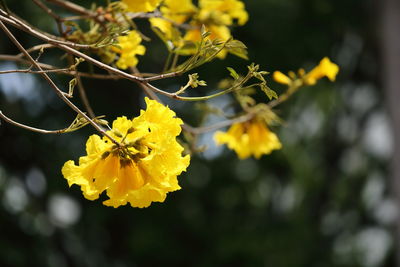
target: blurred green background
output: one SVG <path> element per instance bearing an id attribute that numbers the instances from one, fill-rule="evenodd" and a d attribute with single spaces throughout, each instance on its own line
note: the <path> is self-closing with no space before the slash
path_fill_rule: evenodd
<path id="1" fill-rule="evenodd" d="M 116 266 L 221 266 L 318 267 L 395 266 L 395 250 L 393 228 L 397 209 L 388 192 L 388 162 L 391 156 L 393 140 L 379 80 L 380 53 L 378 48 L 376 8 L 370 0 L 250 0 L 245 3 L 251 18 L 246 25 L 233 31 L 234 36 L 249 47 L 250 62 L 230 56 L 224 61 L 218 60 L 199 69 L 201 76 L 212 86 L 227 75 L 226 65 L 244 73 L 247 64 L 254 61 L 267 71 L 281 70 L 285 72 L 303 67 L 310 69 L 326 55 L 339 65 L 341 70 L 335 84 L 323 79 L 315 86 L 305 88 L 278 109 L 278 113 L 285 121 L 285 125 L 276 129 L 284 148 L 258 160 L 250 159 L 240 161 L 232 151 L 212 147 L 209 134 L 199 142 L 211 146 L 207 153 L 195 155 L 187 172 L 179 177 L 182 190 L 169 194 L 165 203 L 155 203 L 145 209 L 122 207 L 115 209 L 103 206 L 100 201 L 85 200 L 78 187 L 69 188 L 60 171 L 64 162 L 83 155 L 85 141 L 94 131 L 90 126 L 73 133 L 57 136 L 32 133 L 2 122 L 0 132 L 0 266 Z M 76 116 L 56 96 L 41 77 L 23 74 L 0 75 L 0 107 L 3 112 L 17 121 L 45 129 L 64 128 Z M 85 84 L 96 114 L 106 114 L 109 121 L 120 115 L 136 116 L 143 104 L 141 91 L 135 84 L 125 81 L 98 81 L 84 79 Z M 38 27 L 56 33 L 56 26 L 30 1 L 7 0 L 11 9 Z M 149 49 L 139 66 L 142 71 L 155 71 L 163 68 L 159 58 L 165 54 L 160 43 Z M 190 105 L 167 101 L 185 120 L 194 123 L 200 119 Z M 0 54 L 14 54 L 19 53 L 4 34 L 0 32 Z M 27 48 L 40 42 L 23 33 L 13 31 Z M 49 63 L 59 63 L 61 53 L 52 51 L 41 59 Z M 52 75 L 61 87 L 66 88 L 69 77 Z M 176 79 L 160 84 L 174 89 L 185 79 Z M 13 62 L 0 61 L 1 70 L 16 68 Z M 270 86 L 280 93 L 285 89 L 269 78 Z M 224 97 L 211 102 L 220 108 L 229 98 Z M 81 105 L 79 97 L 74 97 L 74 103 Z M 91 1 L 75 1 L 87 4 Z M 209 123 L 216 118 L 208 117 Z M 205 90 L 196 92 L 204 95 Z"/>

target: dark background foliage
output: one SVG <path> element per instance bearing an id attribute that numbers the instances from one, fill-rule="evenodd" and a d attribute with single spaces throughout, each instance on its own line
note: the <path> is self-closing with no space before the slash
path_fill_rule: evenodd
<path id="1" fill-rule="evenodd" d="M 210 148 L 211 152 L 194 156 L 187 172 L 179 177 L 183 189 L 168 196 L 165 203 L 156 203 L 146 209 L 123 207 L 116 209 L 103 206 L 100 201 L 91 202 L 83 198 L 78 187 L 69 188 L 60 171 L 63 162 L 83 156 L 85 139 L 95 131 L 89 127 L 76 132 L 59 136 L 42 135 L 26 131 L 4 123 L 0 124 L 0 266 L 235 266 L 310 267 L 314 266 L 367 267 L 394 266 L 394 240 L 391 227 L 395 219 L 395 206 L 388 194 L 388 160 L 391 155 L 391 132 L 379 82 L 380 58 L 377 47 L 376 10 L 369 1 L 353 0 L 254 0 L 245 2 L 251 19 L 244 27 L 235 29 L 234 36 L 249 47 L 250 59 L 268 71 L 281 70 L 286 72 L 301 67 L 309 69 L 326 55 L 341 66 L 341 71 L 335 84 L 324 80 L 313 87 L 305 88 L 277 110 L 285 120 L 285 126 L 276 129 L 284 148 L 258 160 L 238 160 L 232 151 Z M 3 112 L 18 121 L 46 129 L 64 128 L 75 116 L 38 76 L 18 75 L 1 75 L 0 80 L 0 107 Z M 109 121 L 120 115 L 132 117 L 138 114 L 142 95 L 137 85 L 123 81 L 94 81 L 85 79 L 84 83 L 97 114 L 106 114 Z M 245 72 L 247 62 L 230 56 L 224 61 L 218 60 L 199 69 L 202 78 L 212 86 L 227 75 L 226 65 Z M 40 28 L 56 32 L 55 25 L 30 1 L 7 0 L 11 9 Z M 149 49 L 139 66 L 141 70 L 155 71 L 163 68 L 159 58 L 165 54 L 160 43 Z M 190 105 L 169 102 L 172 107 L 177 106 L 177 113 L 193 124 L 200 119 Z M 19 53 L 4 35 L 0 33 L 0 53 L 5 54 Z M 22 32 L 14 31 L 26 48 L 39 43 Z M 62 54 L 52 51 L 42 59 L 46 62 L 57 62 Z M 165 88 L 178 86 L 183 80 L 178 79 L 161 83 Z M 65 88 L 69 77 L 53 75 L 59 85 Z M 270 86 L 280 92 L 284 89 L 269 78 Z M 13 69 L 12 63 L 2 61 L 0 69 Z M 204 94 L 207 89 L 199 89 L 198 94 Z M 258 100 L 267 101 L 261 93 Z M 73 100 L 80 105 L 79 97 Z M 223 102 L 214 101 L 217 106 Z"/>

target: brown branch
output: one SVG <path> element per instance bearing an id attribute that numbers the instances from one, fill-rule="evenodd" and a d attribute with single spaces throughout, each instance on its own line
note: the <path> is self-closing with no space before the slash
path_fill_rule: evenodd
<path id="1" fill-rule="evenodd" d="M 155 92 L 166 96 L 173 99 L 187 101 L 197 101 L 206 100 L 210 98 L 225 94 L 230 92 L 234 90 L 235 88 L 204 97 L 182 97 L 175 94 L 164 91 L 148 83 L 154 79 L 158 79 L 177 76 L 179 72 L 176 72 L 168 74 L 160 75 L 157 77 L 153 77 L 145 78 L 138 76 L 133 75 L 112 67 L 97 60 L 69 46 L 51 38 L 41 33 L 22 23 L 16 18 L 11 16 L 5 17 L 0 15 L 0 19 L 18 28 L 27 32 L 32 35 L 61 49 L 69 53 L 82 58 L 96 66 L 119 76 L 135 82 L 143 84 Z"/>
<path id="2" fill-rule="evenodd" d="M 66 0 L 45 0 L 47 1 L 69 10 L 73 12 L 81 15 L 85 17 L 89 17 L 92 18 L 104 28 L 102 29 L 107 29 L 105 23 L 105 17 L 100 14 L 96 12 L 87 9 L 81 6 Z"/>
<path id="3" fill-rule="evenodd" d="M 186 123 L 185 124 L 181 126 L 183 130 L 192 134 L 197 135 L 216 130 L 225 127 L 229 126 L 235 123 L 239 123 L 247 121 L 253 118 L 255 114 L 249 113 L 246 114 L 241 116 L 230 120 L 226 120 L 216 123 L 215 124 L 202 127 L 194 127 Z M 141 83 L 140 85 L 145 92 L 148 96 L 150 98 L 159 102 L 159 103 L 163 103 L 159 97 L 148 87 L 147 88 L 146 84 Z M 136 75 L 137 69 L 136 68 L 135 67 L 134 71 Z"/>
<path id="4" fill-rule="evenodd" d="M 71 46 L 69 47 L 80 48 L 89 49 L 93 47 L 93 45 L 80 44 L 71 42 L 69 41 L 65 41 L 58 37 L 44 32 L 37 29 L 28 23 L 24 21 L 16 16 L 11 15 L 5 12 L 4 10 L 0 9 L 0 20 L 9 24 L 26 32 L 31 34 L 35 31 L 35 36 L 43 40 L 52 40 L 51 44 L 61 44 Z"/>
<path id="5" fill-rule="evenodd" d="M 72 109 L 79 114 L 84 118 L 98 131 L 103 135 L 107 137 L 114 143 L 119 146 L 121 146 L 121 144 L 110 136 L 96 123 L 83 112 L 69 100 L 66 96 L 67 94 L 60 90 L 57 86 L 52 80 L 46 73 L 39 74 L 46 80 L 53 89 L 58 96 Z M 9 30 L 1 20 L 0 22 L 0 27 L 6 34 L 9 38 L 26 57 L 39 71 L 44 71 L 40 66 L 31 56 L 19 42 L 15 37 Z"/>
<path id="6" fill-rule="evenodd" d="M 1 20 L 28 33 L 38 38 L 59 48 L 78 57 L 80 57 L 100 68 L 116 74 L 129 80 L 137 82 L 145 82 L 144 78 L 138 77 L 127 73 L 103 63 L 73 48 L 74 47 L 74 43 L 63 42 L 59 42 L 59 41 L 49 37 L 46 35 L 33 29 L 30 27 L 22 23 L 17 19 L 15 17 L 9 16 L 9 18 L 0 15 L 0 20 Z"/>
<path id="7" fill-rule="evenodd" d="M 271 101 L 267 104 L 270 108 L 273 108 L 279 105 L 284 102 L 288 99 L 295 93 L 303 86 L 303 81 L 299 79 L 300 80 L 297 80 L 288 87 L 287 91 L 279 96 L 278 98 Z"/>
<path id="8" fill-rule="evenodd" d="M 37 71 L 33 71 L 30 69 L 18 69 L 16 70 L 10 70 L 0 71 L 0 74 L 18 73 L 27 73 L 34 74 L 51 73 L 56 73 L 64 71 L 66 71 L 69 69 L 55 69 L 45 70 Z"/>
<path id="9" fill-rule="evenodd" d="M 55 46 L 51 44 L 39 44 L 41 45 L 37 45 L 27 49 L 25 50 L 30 53 L 36 51 L 40 50 L 45 49 L 55 48 Z M 25 55 L 22 53 L 19 54 L 15 56 L 17 56 L 22 58 Z"/>
<path id="10" fill-rule="evenodd" d="M 229 120 L 225 120 L 214 124 L 202 127 L 193 127 L 185 123 L 182 127 L 184 130 L 193 134 L 197 135 L 216 130 L 225 127 L 229 126 L 235 123 L 240 123 L 248 121 L 254 117 L 254 114 L 248 113 L 248 114 Z"/>
<path id="11" fill-rule="evenodd" d="M 177 99 L 181 98 L 171 93 L 166 92 L 146 82 L 146 78 L 141 77 L 132 75 L 103 63 L 73 48 L 68 46 L 69 45 L 62 44 L 52 39 L 47 36 L 36 31 L 28 27 L 23 27 L 21 29 L 31 34 L 36 37 L 41 39 L 51 44 L 78 57 L 80 57 L 98 67 L 113 73 L 129 80 L 139 83 L 143 83 L 154 91 L 161 94 L 165 95 L 171 98 Z M 0 20 L 4 20 L 5 22 L 9 23 L 14 26 L 15 25 L 20 26 L 22 25 L 8 19 L 0 15 Z"/>
<path id="12" fill-rule="evenodd" d="M 116 75 L 108 74 L 100 74 L 92 73 L 80 72 L 73 70 L 69 68 L 58 68 L 55 66 L 43 63 L 37 62 L 41 67 L 41 68 L 49 70 L 56 70 L 60 71 L 57 73 L 67 75 L 74 76 L 78 73 L 80 77 L 85 78 L 99 79 L 110 80 L 116 80 L 121 79 L 121 77 Z M 5 60 L 19 62 L 27 64 L 29 64 L 29 61 L 18 56 L 12 55 L 4 55 L 0 54 L 0 60 Z M 26 72 L 24 71 L 17 71 L 20 72 Z"/>
<path id="13" fill-rule="evenodd" d="M 94 112 L 90 104 L 89 100 L 87 96 L 86 91 L 80 76 L 78 75 L 80 74 L 76 74 L 75 77 L 77 81 L 77 85 L 79 94 L 85 108 L 88 113 L 90 118 L 94 119 L 96 117 Z"/>
<path id="14" fill-rule="evenodd" d="M 166 92 L 148 83 L 150 81 L 171 77 L 179 75 L 178 73 L 163 74 L 154 77 L 146 78 L 141 77 L 132 75 L 103 63 L 69 46 L 69 44 L 60 43 L 58 40 L 53 39 L 42 33 L 41 33 L 26 25 L 13 16 L 8 16 L 8 18 L 0 15 L 0 20 L 10 24 L 38 38 L 59 48 L 78 57 L 82 58 L 96 66 L 110 72 L 127 79 L 139 83 L 143 83 L 151 89 L 156 92 L 167 96 L 171 98 L 178 99 L 174 94 Z"/>
<path id="15" fill-rule="evenodd" d="M 9 123 L 18 127 L 35 132 L 41 133 L 44 134 L 60 134 L 65 132 L 68 128 L 63 129 L 59 130 L 46 130 L 33 127 L 25 125 L 26 124 L 19 123 L 11 119 L 3 114 L 1 110 L 0 112 L 0 118 Z"/>
<path id="16" fill-rule="evenodd" d="M 156 75 L 142 79 L 146 82 L 150 82 L 163 79 L 171 78 L 179 76 L 183 74 L 183 72 L 182 71 L 178 71 L 176 72 L 166 73 L 164 74 Z"/>
<path id="17" fill-rule="evenodd" d="M 69 10 L 75 13 L 89 17 L 93 17 L 94 18 L 98 17 L 98 14 L 81 6 L 76 4 L 69 1 L 63 0 L 45 0 L 48 2 L 52 3 Z"/>

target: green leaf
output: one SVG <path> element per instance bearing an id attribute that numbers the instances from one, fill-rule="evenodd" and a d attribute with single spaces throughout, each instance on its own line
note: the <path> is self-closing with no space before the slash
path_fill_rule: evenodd
<path id="1" fill-rule="evenodd" d="M 107 36 L 94 45 L 94 47 L 99 48 L 108 46 L 114 44 L 116 44 L 116 39 L 111 35 L 109 36 Z"/>
<path id="2" fill-rule="evenodd" d="M 89 121 L 84 118 L 81 114 L 78 114 L 74 120 L 70 125 L 70 126 L 63 130 L 65 131 L 62 132 L 67 133 L 72 132 L 80 129 L 85 126 L 89 124 Z M 92 119 L 97 123 L 106 126 L 108 125 L 108 121 L 101 119 L 105 117 L 103 114 L 102 116 L 98 116 Z"/>
<path id="3" fill-rule="evenodd" d="M 207 86 L 206 82 L 203 80 L 198 80 L 199 76 L 197 73 L 192 73 L 194 74 L 189 74 L 189 81 L 188 85 L 189 85 L 193 88 L 195 88 L 199 86 Z"/>
<path id="4" fill-rule="evenodd" d="M 263 82 L 264 84 L 266 82 L 264 78 L 260 73 L 261 72 L 254 72 L 253 74 L 255 78 Z"/>
<path id="5" fill-rule="evenodd" d="M 229 51 L 228 52 L 243 59 L 248 60 L 248 55 L 247 48 L 245 44 L 238 40 L 231 40 L 225 44 L 225 48 Z"/>
<path id="6" fill-rule="evenodd" d="M 272 98 L 273 98 L 277 99 L 278 97 L 277 93 L 266 85 L 265 83 L 261 83 L 260 86 L 261 90 L 265 93 L 270 100 L 272 100 Z"/>
<path id="7" fill-rule="evenodd" d="M 235 80 L 239 79 L 240 76 L 239 75 L 233 68 L 229 67 L 227 67 L 227 69 L 230 73 L 230 74 Z"/>
<path id="8" fill-rule="evenodd" d="M 249 73 L 250 71 L 253 75 L 253 73 L 258 71 L 259 69 L 259 65 L 255 64 L 256 63 L 251 63 L 248 67 Z"/>
<path id="9" fill-rule="evenodd" d="M 206 39 L 207 37 L 211 35 L 211 33 L 209 30 L 208 32 L 204 24 L 201 26 L 201 37 L 202 39 Z"/>
<path id="10" fill-rule="evenodd" d="M 69 89 L 68 94 L 71 98 L 73 95 L 74 89 L 77 83 L 77 79 L 76 78 L 72 78 L 74 79 L 70 80 L 69 85 Z"/>

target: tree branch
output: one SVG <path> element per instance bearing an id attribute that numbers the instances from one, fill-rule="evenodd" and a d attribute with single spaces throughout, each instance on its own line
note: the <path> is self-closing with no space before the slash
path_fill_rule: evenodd
<path id="1" fill-rule="evenodd" d="M 11 119 L 2 113 L 2 111 L 0 111 L 0 118 L 9 123 L 18 127 L 35 132 L 41 133 L 44 134 L 60 134 L 65 132 L 68 128 L 63 129 L 59 130 L 46 130 L 33 127 L 22 124 L 15 121 Z"/>
<path id="2" fill-rule="evenodd" d="M 67 98 L 65 93 L 61 91 L 48 75 L 44 73 L 39 74 L 47 81 L 54 90 L 57 95 L 72 109 L 79 114 L 85 119 L 98 131 L 103 135 L 107 137 L 114 143 L 119 146 L 121 146 L 121 144 L 110 136 L 96 123 L 83 112 L 76 106 Z M 26 57 L 39 71 L 44 71 L 40 66 L 30 55 L 9 30 L 1 20 L 0 22 L 0 27 L 6 34 L 9 38 Z"/>

